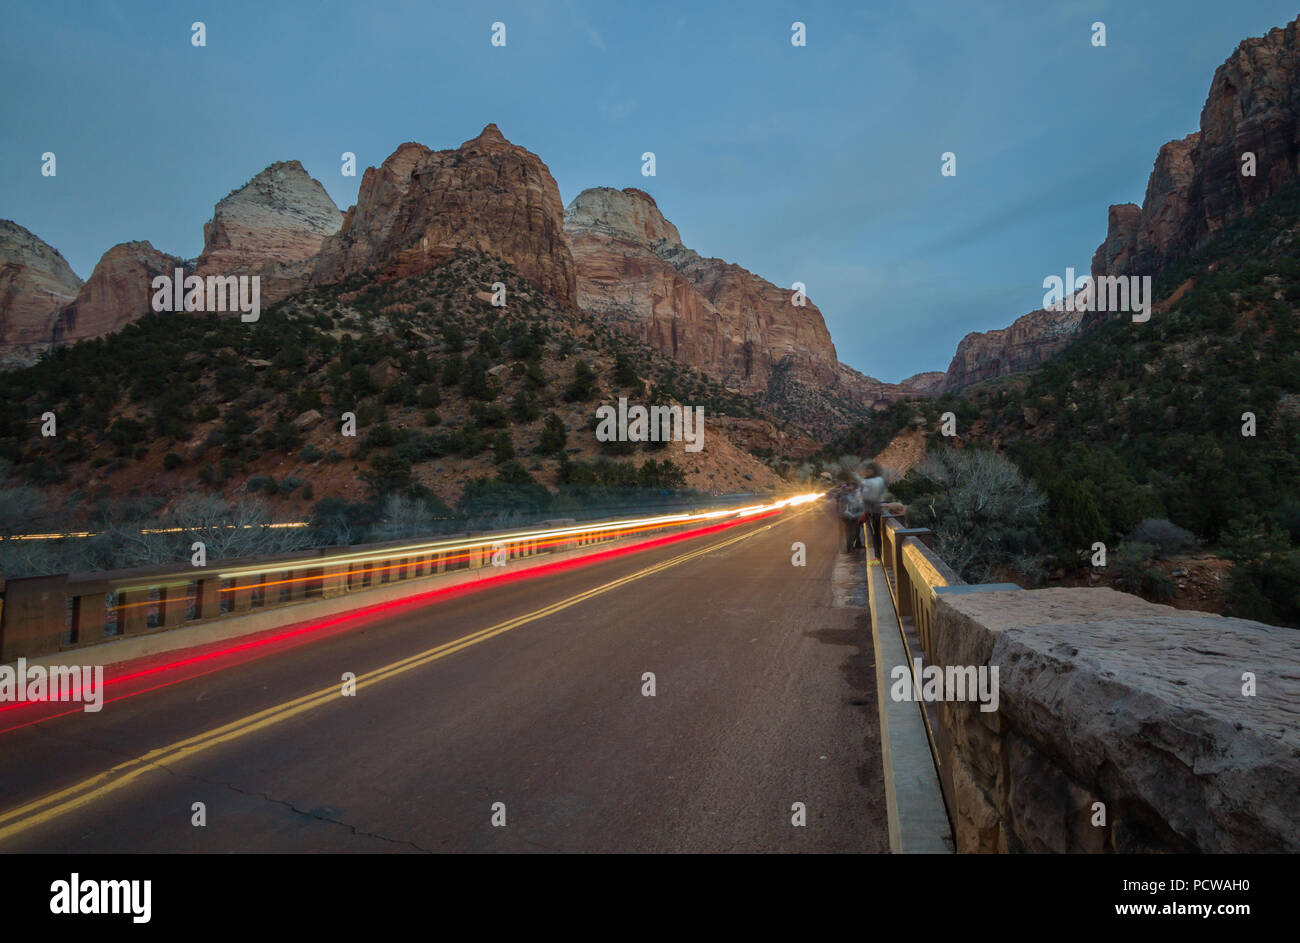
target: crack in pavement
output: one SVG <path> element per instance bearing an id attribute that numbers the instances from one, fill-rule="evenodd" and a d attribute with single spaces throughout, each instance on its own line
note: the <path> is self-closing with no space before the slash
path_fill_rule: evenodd
<path id="1" fill-rule="evenodd" d="M 291 801 L 271 797 L 268 793 L 245 790 L 231 783 L 207 779 L 196 775 L 179 772 L 164 764 L 155 763 L 151 765 L 176 777 L 192 780 L 214 786 L 227 788 L 239 794 L 254 798 L 259 798 L 273 804 L 281 805 L 295 813 L 319 821 L 349 829 L 355 837 L 369 837 L 393 844 L 408 845 L 421 853 L 434 854 L 435 852 L 407 839 L 392 838 L 378 833 L 359 830 L 355 825 L 314 812 L 298 808 Z"/>

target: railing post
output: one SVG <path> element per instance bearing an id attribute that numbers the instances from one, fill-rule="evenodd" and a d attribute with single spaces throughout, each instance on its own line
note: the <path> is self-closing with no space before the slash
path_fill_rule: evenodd
<path id="1" fill-rule="evenodd" d="M 172 628 L 182 625 L 187 621 L 189 598 L 188 583 L 183 584 L 171 584 L 161 587 L 159 603 L 160 611 L 160 628 Z"/>
<path id="2" fill-rule="evenodd" d="M 125 636 L 139 633 L 148 630 L 147 619 L 147 608 L 149 604 L 149 588 L 118 592 L 118 626 L 120 634 Z"/>
<path id="3" fill-rule="evenodd" d="M 897 613 L 900 618 L 911 617 L 916 621 L 911 575 L 908 571 L 904 557 L 904 551 L 909 537 L 921 538 L 930 534 L 929 528 L 899 528 L 894 531 L 895 545 L 895 573 L 897 600 Z"/>
<path id="4" fill-rule="evenodd" d="M 892 575 L 896 572 L 895 561 L 894 539 L 895 535 L 893 530 L 889 526 L 890 521 L 896 519 L 893 513 L 881 510 L 879 524 L 880 563 L 886 570 L 888 575 Z"/>
<path id="5" fill-rule="evenodd" d="M 322 598 L 332 598 L 346 594 L 348 587 L 349 574 L 350 568 L 346 565 L 337 565 L 323 568 Z"/>
<path id="6" fill-rule="evenodd" d="M 202 577 L 198 582 L 195 619 L 206 619 L 215 618 L 221 615 L 220 580 L 216 575 Z"/>
<path id="7" fill-rule="evenodd" d="M 252 608 L 253 585 L 263 579 L 263 575 L 257 574 L 251 575 L 242 575 L 231 579 L 230 593 L 232 597 L 230 605 L 230 612 L 246 612 Z"/>
<path id="8" fill-rule="evenodd" d="M 295 602 L 306 597 L 307 587 L 307 571 L 295 569 L 287 572 L 285 577 L 287 581 L 286 585 L 288 589 L 287 593 L 282 596 L 282 601 L 286 603 Z"/>
<path id="9" fill-rule="evenodd" d="M 5 586 L 5 601 L 3 629 L 0 633 L 0 660 L 9 661 L 21 656 L 31 657 L 56 651 L 61 647 L 67 628 L 66 602 L 67 582 L 66 575 L 8 580 Z"/>
<path id="10" fill-rule="evenodd" d="M 71 633 L 71 644 L 83 644 L 89 642 L 103 640 L 106 612 L 106 594 L 102 589 L 99 593 L 79 594 L 73 598 Z"/>

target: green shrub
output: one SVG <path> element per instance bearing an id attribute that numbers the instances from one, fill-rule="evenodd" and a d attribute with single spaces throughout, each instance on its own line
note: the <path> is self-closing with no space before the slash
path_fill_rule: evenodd
<path id="1" fill-rule="evenodd" d="M 569 402 L 586 402 L 594 398 L 597 392 L 596 374 L 590 364 L 584 360 L 578 360 L 575 365 L 573 382 L 567 386 L 563 392 L 564 399 Z"/>
<path id="2" fill-rule="evenodd" d="M 537 449 L 538 453 L 554 455 L 563 452 L 567 441 L 567 430 L 559 416 L 554 413 L 548 413 L 544 421 Z"/>

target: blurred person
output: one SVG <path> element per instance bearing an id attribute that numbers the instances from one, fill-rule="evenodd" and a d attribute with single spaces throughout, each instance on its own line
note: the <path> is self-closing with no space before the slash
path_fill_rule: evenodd
<path id="1" fill-rule="evenodd" d="M 861 494 L 861 485 L 856 481 L 846 481 L 841 484 L 837 498 L 837 507 L 844 524 L 844 533 L 847 552 L 852 553 L 862 545 L 862 536 L 861 532 L 864 510 Z"/>
<path id="2" fill-rule="evenodd" d="M 886 488 L 879 466 L 874 462 L 869 462 L 865 469 L 867 476 L 858 487 L 859 502 L 863 509 L 863 519 L 870 533 L 872 548 L 876 557 L 881 558 L 881 518 L 882 504 Z"/>

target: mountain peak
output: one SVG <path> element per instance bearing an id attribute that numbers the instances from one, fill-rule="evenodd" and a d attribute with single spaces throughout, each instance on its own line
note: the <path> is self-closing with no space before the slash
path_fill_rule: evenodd
<path id="1" fill-rule="evenodd" d="M 616 189 L 608 187 L 597 187 L 584 190 L 571 202 L 565 212 L 565 229 L 567 233 L 587 232 L 635 241 L 645 244 L 663 239 L 672 244 L 681 244 L 681 238 L 675 226 L 665 218 L 652 197 L 644 191 L 634 188 Z"/>
<path id="2" fill-rule="evenodd" d="M 230 274 L 261 271 L 304 260 L 318 252 L 324 238 L 339 230 L 343 216 L 320 182 L 311 177 L 298 160 L 276 161 L 264 169 L 243 186 L 233 191 L 215 205 L 212 220 L 204 225 L 204 249 L 198 261 L 198 273 Z"/>
<path id="3" fill-rule="evenodd" d="M 353 274 L 380 273 L 386 278 L 404 278 L 446 264 L 460 249 L 470 249 L 496 256 L 563 304 L 570 305 L 574 292 L 573 262 L 563 235 L 563 207 L 557 185 L 543 161 L 525 148 L 508 142 L 494 123 L 488 123 L 478 137 L 464 142 L 459 148 L 435 151 L 414 143 L 402 144 L 377 172 L 366 171 L 343 229 L 324 242 L 312 275 L 312 284 L 329 284 Z"/>
<path id="4" fill-rule="evenodd" d="M 462 145 L 462 149 L 471 145 L 476 145 L 491 150 L 511 148 L 515 146 L 505 137 L 495 123 L 488 123 L 477 137 L 466 142 Z"/>

